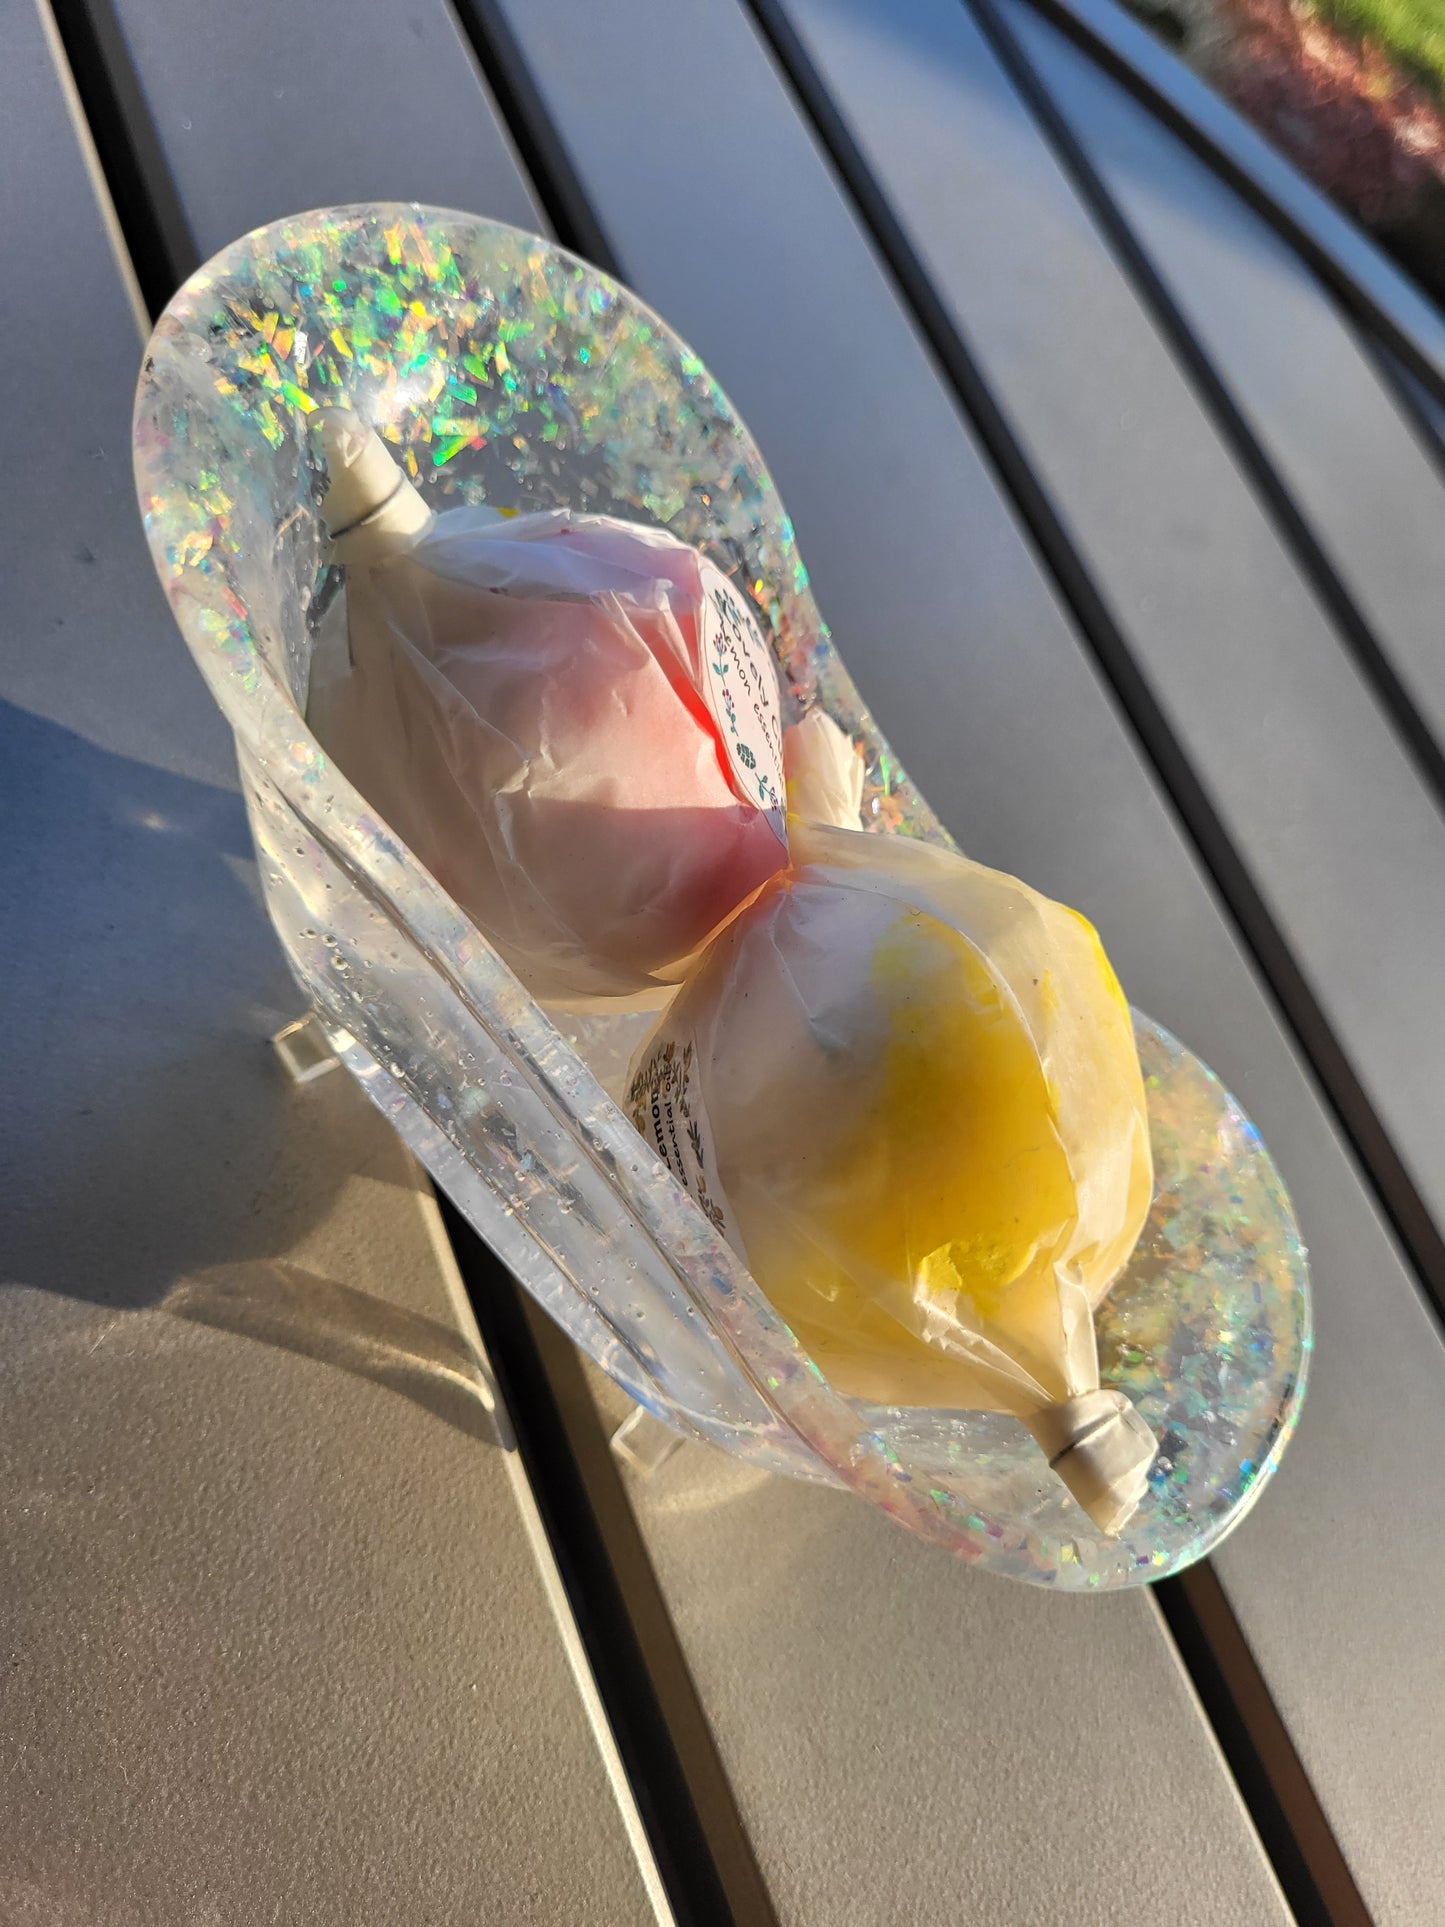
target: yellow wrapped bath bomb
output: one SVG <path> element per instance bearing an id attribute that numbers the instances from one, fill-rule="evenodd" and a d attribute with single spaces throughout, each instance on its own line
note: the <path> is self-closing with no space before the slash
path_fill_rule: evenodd
<path id="1" fill-rule="evenodd" d="M 1014 879 L 935 846 L 802 823 L 791 821 L 793 861 L 715 941 L 638 1056 L 630 1096 L 637 1126 L 692 1189 L 837 1391 L 877 1403 L 1008 1411 L 1028 1421 L 1053 1459 L 1102 1425 L 1095 1452 L 1129 1461 L 1121 1477 L 1137 1499 L 1154 1441 L 1117 1394 L 1100 1393 L 1092 1312 L 1128 1258 L 1150 1209 L 1152 1179 L 1145 1097 L 1128 1008 L 1094 929 L 1080 916 Z"/>

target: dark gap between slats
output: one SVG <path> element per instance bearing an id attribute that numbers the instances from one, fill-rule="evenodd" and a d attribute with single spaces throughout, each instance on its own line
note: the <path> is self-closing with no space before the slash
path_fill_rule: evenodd
<path id="1" fill-rule="evenodd" d="M 627 1498 L 573 1344 L 523 1292 L 490 1249 L 444 1197 L 442 1215 L 587 1654 L 679 1927 L 737 1922 L 739 1927 L 776 1927 L 776 1919 Z"/>
<path id="2" fill-rule="evenodd" d="M 726 1779 L 570 1341 L 554 1331 L 471 1228 L 442 1200 L 443 1215 L 517 1435 L 519 1449 L 673 1912 L 681 1927 L 776 1927 L 776 1920 Z M 152 319 L 199 262 L 199 254 L 109 0 L 52 0 L 57 25 L 132 265 Z M 478 35 L 477 50 L 483 72 L 505 112 L 554 230 L 563 243 L 607 265 L 596 223 L 584 220 L 586 201 L 549 147 L 544 123 L 519 119 L 519 94 Z M 666 1709 L 659 1699 L 658 1681 L 666 1682 Z"/>
<path id="3" fill-rule="evenodd" d="M 491 0 L 449 0 L 459 28 L 473 52 L 554 238 L 616 278 L 619 270 L 579 176 L 550 118 L 508 23 Z"/>
<path id="4" fill-rule="evenodd" d="M 1358 1094 L 1358 1087 L 1306 984 L 1126 645 L 1117 624 L 971 355 L 948 316 L 802 45 L 775 0 L 747 0 L 757 26 L 844 182 L 1033 541 L 1211 873 L 1217 895 L 1253 952 L 1280 1009 L 1323 1077 Z M 1162 1608 L 1267 1853 L 1299 1921 L 1353 1926 L 1368 1919 L 1278 1714 L 1252 1661 L 1213 1573 L 1207 1565 L 1158 1589 Z M 1394 1157 L 1387 1140 L 1359 1093 L 1356 1129 L 1345 1124 L 1358 1156 Z M 1445 1277 L 1445 1253 L 1419 1200 L 1420 1232 L 1434 1238 L 1439 1277 Z M 1214 1608 L 1205 1614 L 1190 1604 L 1202 1597 Z"/>
<path id="5" fill-rule="evenodd" d="M 1445 403 L 1435 402 L 1383 342 L 1356 323 L 1354 317 L 1346 315 L 1358 343 L 1369 358 L 1411 433 L 1441 479 L 1445 482 Z"/>
<path id="6" fill-rule="evenodd" d="M 1370 1915 L 1214 1570 L 1207 1562 L 1155 1586 L 1155 1594 L 1179 1655 L 1190 1677 L 1299 1927 L 1371 1927 Z"/>
<path id="7" fill-rule="evenodd" d="M 48 0 L 57 27 L 142 297 L 153 321 L 178 286 L 199 264 L 199 253 L 110 0 Z"/>
<path id="8" fill-rule="evenodd" d="M 963 0 L 1027 110 L 1031 113 L 1079 197 L 1220 434 L 1323 612 L 1348 646 L 1441 810 L 1445 812 L 1445 748 L 1437 743 L 1364 616 L 1156 267 L 1115 201 L 1076 133 L 992 0 Z"/>
<path id="9" fill-rule="evenodd" d="M 851 195 L 878 251 L 1018 514 L 1021 525 L 1064 601 L 1210 876 L 1217 900 L 1241 935 L 1282 1018 L 1301 1046 L 1326 1104 L 1343 1130 L 1435 1313 L 1445 1320 L 1445 1241 L 1421 1198 L 1243 860 L 1127 643 L 1118 622 L 959 331 L 934 290 L 918 257 L 777 0 L 746 0 L 759 29 Z"/>
<path id="10" fill-rule="evenodd" d="M 1235 192 L 1241 200 L 1293 249 L 1358 325 L 1386 345 L 1439 406 L 1445 407 L 1445 369 L 1436 366 L 1380 302 L 1277 202 L 1263 184 L 1219 146 L 1210 135 L 1059 0 L 1026 0 L 1027 4 L 1144 107 Z M 1292 165 L 1280 157 L 1281 167 Z"/>

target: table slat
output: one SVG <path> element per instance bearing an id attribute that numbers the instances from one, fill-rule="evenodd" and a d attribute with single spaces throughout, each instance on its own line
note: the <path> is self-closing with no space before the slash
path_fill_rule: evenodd
<path id="1" fill-rule="evenodd" d="M 298 7 L 198 5 L 181 28 L 165 6 L 123 0 L 113 8 L 167 167 L 181 194 L 186 221 L 202 260 L 253 227 L 311 207 L 379 199 L 416 200 L 467 209 L 534 230 L 539 220 L 520 165 L 450 8 L 431 0 L 399 10 L 388 0 L 310 0 Z"/>

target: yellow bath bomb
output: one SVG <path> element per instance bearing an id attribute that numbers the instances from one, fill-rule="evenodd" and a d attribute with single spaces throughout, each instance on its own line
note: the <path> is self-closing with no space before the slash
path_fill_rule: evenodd
<path id="1" fill-rule="evenodd" d="M 1092 1312 L 1128 1258 L 1148 1213 L 1152 1183 L 1145 1099 L 1127 1004 L 1092 926 L 1017 880 L 934 846 L 842 830 L 794 827 L 794 868 L 775 879 L 712 947 L 639 1056 L 632 1092 L 638 1126 L 703 1200 L 803 1345 L 839 1392 L 883 1403 L 1005 1410 L 1025 1418 L 1098 1387 Z"/>

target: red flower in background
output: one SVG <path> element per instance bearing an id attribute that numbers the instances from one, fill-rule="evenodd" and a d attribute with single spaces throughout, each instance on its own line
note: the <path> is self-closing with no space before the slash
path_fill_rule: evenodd
<path id="1" fill-rule="evenodd" d="M 1245 115 L 1267 132 L 1327 194 L 1367 225 L 1395 225 L 1408 218 L 1417 201 L 1438 189 L 1445 172 L 1445 118 L 1423 88 L 1404 76 L 1380 49 L 1348 38 L 1285 0 L 1227 0 L 1224 19 L 1234 25 L 1224 77 L 1224 90 Z"/>

